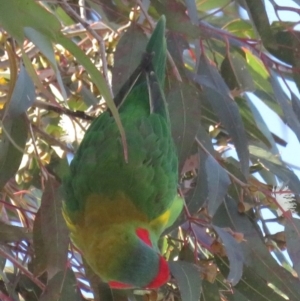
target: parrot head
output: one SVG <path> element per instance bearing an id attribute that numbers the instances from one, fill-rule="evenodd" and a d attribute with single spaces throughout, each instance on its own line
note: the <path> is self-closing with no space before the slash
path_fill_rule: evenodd
<path id="1" fill-rule="evenodd" d="M 125 272 L 120 273 L 120 281 L 110 280 L 109 284 L 111 288 L 129 288 L 140 287 L 150 289 L 154 289 L 159 287 L 167 282 L 170 274 L 168 265 L 165 259 L 153 247 L 148 230 L 141 228 L 137 228 L 135 232 L 135 238 L 136 242 L 133 247 L 129 255 L 124 257 L 121 270 Z M 135 271 L 130 274 L 130 270 Z"/>
<path id="2" fill-rule="evenodd" d="M 86 237 L 86 240 L 82 240 L 75 242 L 85 255 L 88 263 L 99 275 L 103 280 L 109 284 L 111 288 L 120 289 L 141 288 L 150 289 L 154 289 L 159 287 L 166 283 L 169 279 L 170 275 L 168 264 L 164 257 L 160 254 L 158 249 L 153 242 L 157 240 L 151 238 L 151 232 L 143 226 L 139 226 L 128 224 L 122 224 L 109 227 L 104 235 L 100 235 L 96 233 L 89 232 L 95 239 L 90 239 Z M 93 241 L 93 244 L 87 244 L 83 241 Z"/>

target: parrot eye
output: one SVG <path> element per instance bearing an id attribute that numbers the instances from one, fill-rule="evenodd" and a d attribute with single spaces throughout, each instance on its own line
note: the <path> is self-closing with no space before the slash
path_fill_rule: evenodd
<path id="1" fill-rule="evenodd" d="M 151 247 L 152 247 L 152 243 L 150 239 L 148 230 L 147 230 L 143 228 L 137 228 L 136 231 L 136 235 L 146 244 Z"/>

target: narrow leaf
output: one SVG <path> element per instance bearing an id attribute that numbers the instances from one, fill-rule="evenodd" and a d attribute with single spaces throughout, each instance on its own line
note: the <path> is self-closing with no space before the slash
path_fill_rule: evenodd
<path id="1" fill-rule="evenodd" d="M 293 219 L 291 220 L 287 220 L 286 222 L 285 229 L 286 243 L 288 252 L 291 259 L 293 263 L 293 268 L 294 268 L 298 275 L 300 275 L 300 221 L 297 219 Z"/>
<path id="2" fill-rule="evenodd" d="M 186 203 L 191 214 L 195 214 L 205 203 L 207 201 L 208 195 L 208 183 L 206 171 L 205 164 L 201 164 L 207 159 L 207 154 L 203 152 L 199 151 L 199 164 L 197 178 L 195 179 L 196 183 L 195 182 L 195 187 L 188 192 L 185 198 Z"/>
<path id="3" fill-rule="evenodd" d="M 215 226 L 213 226 L 214 229 L 217 233 L 221 239 L 225 247 L 227 255 L 229 260 L 230 266 L 230 271 L 228 277 L 227 276 L 228 281 L 235 285 L 239 282 L 242 276 L 243 272 L 243 266 L 244 256 L 241 247 L 238 243 L 233 237 L 233 236 L 223 229 L 219 227 Z"/>
<path id="4" fill-rule="evenodd" d="M 195 137 L 200 125 L 200 98 L 201 96 L 193 85 L 184 82 L 179 84 L 174 78 L 170 91 L 167 96 L 167 100 L 171 123 L 172 133 L 174 140 L 176 147 L 177 145 L 179 160 L 179 170 L 180 172 L 185 161 L 190 153 L 192 146 L 194 143 Z"/>
<path id="5" fill-rule="evenodd" d="M 37 30 L 41 32 L 45 35 L 53 38 L 60 30 L 60 24 L 58 20 L 54 15 L 50 13 L 39 4 L 37 2 L 30 0 L 11 0 L 9 1 L 4 1 L 1 3 L 0 18 L 0 23 L 3 28 L 11 35 L 17 39 L 20 44 L 22 44 L 24 36 L 24 32 L 23 29 L 27 27 L 35 28 Z"/>
<path id="6" fill-rule="evenodd" d="M 31 78 L 22 64 L 20 66 L 20 70 L 11 98 L 8 105 L 7 114 L 12 118 L 18 117 L 21 114 L 27 111 L 28 108 L 32 105 L 36 98 L 35 89 L 34 85 Z"/>
<path id="7" fill-rule="evenodd" d="M 135 69 L 138 67 L 147 44 L 147 39 L 141 28 L 134 21 L 126 32 L 122 36 L 120 40 L 117 45 L 114 57 L 115 62 L 114 67 L 112 70 L 112 83 L 113 89 L 115 96 L 119 91 L 120 89 Z"/>
<path id="8" fill-rule="evenodd" d="M 294 112 L 297 117 L 297 118 L 300 123 L 300 101 L 298 97 L 292 92 L 291 94 L 292 106 Z"/>
<path id="9" fill-rule="evenodd" d="M 67 257 L 67 253 L 69 241 L 68 232 L 65 222 L 62 215 L 62 201 L 59 188 L 59 183 L 53 178 L 49 176 L 42 198 L 41 207 L 41 233 L 43 237 L 45 251 L 47 255 L 47 269 L 50 280 L 58 271 L 62 271 L 65 269 Z"/>
<path id="10" fill-rule="evenodd" d="M 253 103 L 251 99 L 247 93 L 246 92 L 245 99 L 246 99 L 250 109 L 252 113 L 254 118 L 257 125 L 260 130 L 268 140 L 271 145 L 271 149 L 270 150 L 274 155 L 279 153 L 279 152 L 273 137 L 269 129 L 266 124 L 264 119 L 261 114 L 257 108 Z"/>
<path id="11" fill-rule="evenodd" d="M 203 86 L 204 93 L 206 94 L 206 98 L 210 100 L 210 104 L 224 126 L 228 131 L 231 136 L 241 163 L 241 169 L 245 176 L 248 177 L 249 167 L 249 152 L 247 147 L 248 143 L 243 123 L 239 111 L 238 107 L 231 97 L 230 92 L 216 68 L 210 64 L 206 57 L 203 54 L 200 59 L 198 70 L 198 75 L 195 75 L 194 80 Z"/>
<path id="12" fill-rule="evenodd" d="M 283 165 L 274 164 L 273 162 L 268 161 L 264 159 L 260 159 L 261 163 L 269 170 L 274 174 L 286 185 L 294 192 L 297 194 L 300 194 L 300 181 L 296 174 L 295 175 L 294 171 Z"/>
<path id="13" fill-rule="evenodd" d="M 253 80 L 249 72 L 245 61 L 239 54 L 233 53 L 229 53 L 225 58 L 222 63 L 221 68 L 221 73 L 230 90 L 234 90 L 236 89 L 242 91 L 254 91 L 255 89 Z"/>
<path id="14" fill-rule="evenodd" d="M 203 280 L 205 281 L 202 281 L 202 301 L 220 301 L 222 300 L 220 296 L 219 289 L 219 288 L 216 281 L 213 283 L 207 281 L 207 280 Z"/>
<path id="15" fill-rule="evenodd" d="M 60 72 L 56 62 L 55 56 L 52 44 L 50 39 L 42 33 L 38 31 L 35 29 L 29 27 L 25 27 L 24 31 L 27 37 L 39 48 L 42 53 L 49 61 L 52 67 L 55 72 L 57 79 L 59 85 L 64 99 L 66 100 L 67 96 Z"/>
<path id="16" fill-rule="evenodd" d="M 204 162 L 206 171 L 208 187 L 208 212 L 210 216 L 213 216 L 224 199 L 224 197 L 231 182 L 228 175 L 225 171 L 214 158 L 210 155 L 208 155 L 206 160 L 201 162 L 203 164 Z"/>
<path id="17" fill-rule="evenodd" d="M 46 271 L 47 267 L 47 253 L 44 242 L 42 230 L 41 210 L 40 208 L 36 214 L 33 226 L 33 237 L 34 255 L 30 264 L 32 272 L 33 271 L 34 276 L 39 276 L 43 274 Z"/>
<path id="18" fill-rule="evenodd" d="M 82 300 L 81 295 L 77 287 L 76 279 L 73 271 L 69 269 L 58 272 L 48 283 L 46 288 L 42 295 L 39 299 L 39 301 L 62 301 L 67 300 L 80 301 Z"/>
<path id="19" fill-rule="evenodd" d="M 261 1 L 243 0 L 244 3 L 252 21 L 252 23 L 256 28 L 258 32 L 259 33 L 265 47 L 274 48 L 276 48 L 276 41 L 274 38 L 272 30 L 271 32 L 270 24 L 267 12 L 263 1 Z"/>
<path id="20" fill-rule="evenodd" d="M 200 272 L 197 267 L 193 264 L 185 262 L 179 261 L 174 262 L 169 262 L 170 269 L 172 274 L 175 278 L 178 284 L 179 289 L 181 296 L 181 301 L 199 301 L 200 297 L 201 290 L 200 289 L 202 280 L 200 276 Z"/>
<path id="21" fill-rule="evenodd" d="M 287 123 L 292 130 L 293 130 L 299 141 L 300 141 L 300 123 L 294 111 L 293 110 L 291 103 L 287 96 L 283 91 L 278 81 L 277 76 L 274 72 L 271 72 L 271 76 L 270 80 L 274 90 L 275 97 L 283 112 Z"/>
<path id="22" fill-rule="evenodd" d="M 24 150 L 27 139 L 27 125 L 26 120 L 24 115 L 22 115 L 17 118 L 12 119 L 8 117 L 4 119 L 2 126 L 3 130 L 2 139 L 0 145 L 0 188 L 1 190 L 8 180 L 14 176 L 19 168 L 23 155 L 22 149 Z"/>
<path id="23" fill-rule="evenodd" d="M 10 225 L 6 224 L 1 221 L 0 222 L 0 242 L 4 243 L 7 242 L 19 242 L 22 240 L 28 240 L 32 238 L 32 237 L 31 233 L 27 230 L 21 227 Z"/>

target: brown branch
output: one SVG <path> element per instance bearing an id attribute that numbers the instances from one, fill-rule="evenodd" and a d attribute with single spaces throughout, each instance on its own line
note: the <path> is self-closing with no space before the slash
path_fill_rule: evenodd
<path id="1" fill-rule="evenodd" d="M 38 100 L 35 100 L 34 104 L 33 102 L 33 107 L 35 107 L 55 112 L 59 114 L 65 114 L 65 115 L 74 117 L 90 121 L 94 119 L 95 118 L 86 114 L 82 111 L 72 111 L 66 108 L 61 106 L 55 105 Z"/>

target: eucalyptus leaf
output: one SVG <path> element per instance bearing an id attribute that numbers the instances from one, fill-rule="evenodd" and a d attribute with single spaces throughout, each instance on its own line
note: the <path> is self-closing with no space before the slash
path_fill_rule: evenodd
<path id="1" fill-rule="evenodd" d="M 200 297 L 201 289 L 200 290 L 202 279 L 201 281 L 200 272 L 197 267 L 193 264 L 180 261 L 175 262 L 170 262 L 169 264 L 171 272 L 178 284 L 181 296 L 181 301 L 199 301 Z"/>

